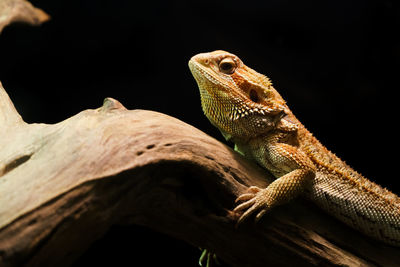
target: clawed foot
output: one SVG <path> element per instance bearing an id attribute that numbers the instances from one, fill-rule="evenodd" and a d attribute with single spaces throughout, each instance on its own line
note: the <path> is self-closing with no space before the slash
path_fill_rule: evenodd
<path id="1" fill-rule="evenodd" d="M 240 217 L 237 222 L 236 227 L 240 224 L 251 215 L 256 212 L 258 212 L 255 218 L 256 222 L 260 220 L 263 215 L 270 209 L 269 201 L 270 197 L 269 191 L 265 189 L 261 189 L 255 186 L 251 186 L 246 193 L 239 196 L 235 201 L 235 203 L 245 201 L 236 207 L 233 211 L 238 212 L 246 210 Z"/>
<path id="2" fill-rule="evenodd" d="M 214 262 L 219 265 L 216 254 L 211 252 L 206 249 L 203 249 L 203 251 L 199 259 L 198 265 L 203 267 L 204 265 L 202 264 L 206 263 L 205 267 L 210 267 L 213 265 L 213 261 Z"/>

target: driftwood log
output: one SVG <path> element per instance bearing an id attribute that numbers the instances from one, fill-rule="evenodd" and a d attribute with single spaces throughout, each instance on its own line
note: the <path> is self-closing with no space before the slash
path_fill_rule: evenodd
<path id="1" fill-rule="evenodd" d="M 195 246 L 207 248 L 215 252 L 223 260 L 233 266 L 299 266 L 320 265 L 343 266 L 398 266 L 400 259 L 399 250 L 368 239 L 322 212 L 311 203 L 301 199 L 275 209 L 258 224 L 249 222 L 235 230 L 234 199 L 251 185 L 266 186 L 272 177 L 259 167 L 243 158 L 230 148 L 191 126 L 174 118 L 156 112 L 141 110 L 127 110 L 117 101 L 107 97 L 102 107 L 94 110 L 87 110 L 57 124 L 26 124 L 15 109 L 4 89 L 0 88 L 0 266 L 58 266 L 71 264 L 97 239 L 103 235 L 111 225 L 118 223 L 143 225 L 183 240 Z"/>
<path id="2" fill-rule="evenodd" d="M 240 156 L 230 148 L 189 125 L 174 118 L 156 112 L 141 110 L 127 110 L 117 101 L 107 97 L 102 107 L 94 110 L 86 110 L 60 123 L 51 125 L 25 123 L 15 109 L 6 92 L 0 84 L 0 266 L 67 266 L 73 263 L 94 241 L 102 236 L 112 225 L 121 223 L 143 225 L 187 242 L 195 246 L 206 248 L 214 252 L 227 263 L 233 266 L 400 266 L 400 250 L 369 239 L 349 228 L 323 212 L 306 200 L 300 199 L 275 209 L 267 215 L 257 224 L 250 221 L 236 229 L 235 222 L 237 215 L 232 213 L 235 198 L 246 190 L 249 185 L 267 186 L 272 177 L 264 170 Z M 28 2 L 20 0 L 0 0 L 0 32 L 5 25 L 13 21 L 24 21 L 36 24 L 48 18 L 42 11 L 32 7 Z"/>
<path id="3" fill-rule="evenodd" d="M 25 0 L 0 0 L 0 33 L 2 32 L 3 28 L 9 24 L 14 22 L 18 22 L 27 23 L 33 25 L 39 25 L 46 21 L 51 17 L 40 9 L 32 6 L 32 4 Z"/>

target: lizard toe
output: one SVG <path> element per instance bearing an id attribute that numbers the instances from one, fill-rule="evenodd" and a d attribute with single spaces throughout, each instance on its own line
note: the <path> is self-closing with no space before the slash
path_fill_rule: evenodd
<path id="1" fill-rule="evenodd" d="M 262 189 L 256 186 L 252 186 L 247 189 L 247 193 L 251 193 L 256 194 L 262 190 Z"/>
<path id="2" fill-rule="evenodd" d="M 237 225 L 239 225 L 240 224 L 250 216 L 257 210 L 260 208 L 259 205 L 255 204 L 253 204 L 250 208 L 243 213 L 239 219 L 238 218 Z"/>
<path id="3" fill-rule="evenodd" d="M 237 206 L 233 211 L 236 212 L 246 209 L 252 206 L 256 203 L 256 199 L 255 198 L 251 198 L 251 199 Z"/>
<path id="4" fill-rule="evenodd" d="M 240 195 L 235 201 L 235 203 L 242 201 L 246 201 L 251 199 L 255 197 L 255 194 L 253 193 L 247 193 Z"/>
<path id="5" fill-rule="evenodd" d="M 263 216 L 267 211 L 267 209 L 265 208 L 259 212 L 256 216 L 255 218 L 255 222 L 258 222 Z"/>

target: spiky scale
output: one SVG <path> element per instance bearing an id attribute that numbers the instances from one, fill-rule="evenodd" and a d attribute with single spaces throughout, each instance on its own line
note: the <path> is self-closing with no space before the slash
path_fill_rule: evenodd
<path id="1" fill-rule="evenodd" d="M 234 142 L 240 153 L 257 162 L 278 178 L 265 189 L 251 187 L 248 193 L 238 198 L 246 201 L 234 210 L 239 211 L 245 210 L 239 221 L 241 222 L 252 214 L 256 214 L 256 219 L 260 219 L 270 208 L 290 200 L 302 193 L 321 207 L 344 222 L 365 234 L 392 245 L 400 246 L 400 200 L 398 196 L 368 180 L 351 168 L 323 146 L 294 116 L 283 99 L 273 87 L 269 79 L 246 66 L 237 56 L 220 50 L 209 53 L 198 54 L 189 61 L 189 66 L 199 86 L 204 113 L 212 123 L 218 127 L 224 135 Z M 220 61 L 227 58 L 232 59 L 232 68 L 228 74 L 218 68 Z M 253 86 L 261 91 L 251 97 L 250 91 Z M 235 110 L 234 115 L 230 115 L 229 110 Z M 254 123 L 254 116 L 258 118 Z"/>

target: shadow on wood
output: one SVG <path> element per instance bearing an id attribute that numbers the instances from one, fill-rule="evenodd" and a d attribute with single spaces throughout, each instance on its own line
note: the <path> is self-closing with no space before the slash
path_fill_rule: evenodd
<path id="1" fill-rule="evenodd" d="M 318 209 L 311 203 L 301 199 L 274 209 L 257 224 L 250 221 L 236 229 L 235 224 L 238 215 L 231 212 L 235 199 L 251 185 L 266 187 L 273 177 L 265 171 L 243 158 L 228 147 L 182 121 L 156 112 L 141 110 L 127 110 L 117 101 L 108 97 L 101 108 L 84 111 L 62 122 L 53 125 L 25 123 L 15 109 L 6 92 L 0 84 L 0 266 L 69 266 L 96 240 L 100 238 L 113 224 L 132 224 L 143 225 L 187 242 L 195 246 L 206 248 L 214 252 L 226 262 L 234 266 L 397 266 L 400 261 L 400 250 L 369 239 L 354 231 Z M 36 24 L 48 19 L 48 15 L 22 0 L 2 0 L 0 4 L 0 33 L 4 26 L 13 21 L 23 21 Z"/>
<path id="2" fill-rule="evenodd" d="M 193 245 L 210 249 L 232 266 L 255 266 L 314 265 L 349 266 L 372 265 L 393 266 L 400 261 L 399 251 L 364 237 L 316 208 L 313 204 L 301 199 L 297 201 L 275 209 L 257 225 L 250 221 L 235 230 L 236 215 L 231 212 L 236 197 L 242 193 L 251 185 L 266 186 L 272 177 L 259 167 L 243 158 L 228 147 L 184 122 L 160 113 L 142 110 L 127 110 L 117 101 L 108 97 L 101 108 L 84 111 L 62 122 L 53 125 L 39 124 L 26 124 L 18 114 L 3 88 L 0 88 L 0 209 L 0 261 L 2 266 L 27 265 L 31 266 L 68 265 L 78 258 L 92 243 L 106 232 L 111 225 L 119 223 L 143 225 L 185 241 Z"/>

